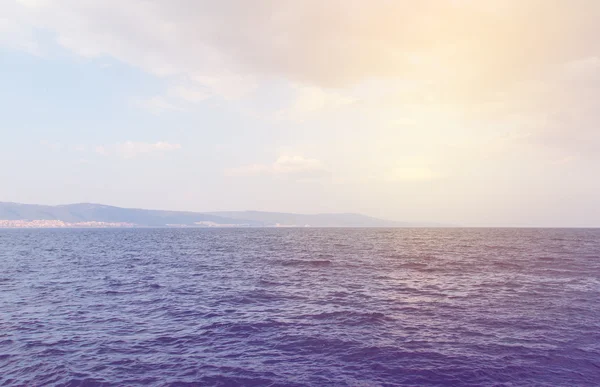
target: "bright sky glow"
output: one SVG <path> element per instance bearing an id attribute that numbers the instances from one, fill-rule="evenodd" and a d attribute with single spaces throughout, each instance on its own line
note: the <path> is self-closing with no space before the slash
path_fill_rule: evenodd
<path id="1" fill-rule="evenodd" d="M 600 226 L 600 24 L 600 2 L 595 0 L 425 0 L 421 1 L 353 0 L 202 1 L 194 0 L 1 0 L 0 9 L 0 201 L 51 204 L 93 202 L 130 207 L 185 210 L 255 210 L 297 212 L 355 212 L 402 221 L 424 221 L 479 226 Z"/>

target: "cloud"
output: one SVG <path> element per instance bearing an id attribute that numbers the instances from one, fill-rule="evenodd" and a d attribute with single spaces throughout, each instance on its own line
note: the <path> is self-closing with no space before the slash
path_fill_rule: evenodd
<path id="1" fill-rule="evenodd" d="M 50 141 L 45 140 L 41 140 L 40 143 L 40 145 L 50 150 L 54 151 L 58 151 L 62 150 L 63 146 L 61 143 Z"/>
<path id="2" fill-rule="evenodd" d="M 328 172 L 320 160 L 312 158 L 308 158 L 298 155 L 281 155 L 273 163 L 267 164 L 251 164 L 227 170 L 225 175 L 234 176 L 252 176 L 267 175 L 283 177 L 292 177 L 302 179 L 306 179 L 322 177 L 328 174 Z"/>
<path id="3" fill-rule="evenodd" d="M 408 105 L 457 107 L 483 127 L 498 127 L 507 124 L 507 117 L 520 117 L 526 127 L 531 121 L 546 122 L 543 126 L 524 129 L 545 146 L 583 147 L 592 151 L 600 142 L 596 134 L 600 119 L 595 109 L 599 96 L 600 25 L 597 21 L 600 5 L 598 0 L 547 1 L 543 0 L 458 0 L 452 1 L 364 0 L 257 0 L 253 2 L 197 0 L 159 1 L 133 0 L 5 0 L 0 2 L 0 44 L 29 51 L 39 50 L 46 42 L 36 39 L 41 29 L 63 47 L 82 57 L 93 58 L 111 57 L 165 79 L 169 86 L 164 95 L 136 100 L 136 104 L 155 113 L 186 110 L 210 97 L 231 100 L 254 96 L 253 91 L 269 81 L 283 83 L 295 93 L 293 103 L 267 116 L 283 120 L 300 121 L 349 106 L 364 109 L 365 103 L 376 115 L 379 99 L 383 108 L 400 110 Z M 354 90 L 370 82 L 377 82 L 389 95 L 381 97 L 357 97 Z M 411 81 L 415 87 L 404 90 L 398 87 L 398 81 Z"/>
<path id="4" fill-rule="evenodd" d="M 149 143 L 139 142 L 134 142 L 128 141 L 128 142 L 116 144 L 115 148 L 117 153 L 126 158 L 133 158 L 141 154 L 154 153 L 158 153 L 169 152 L 181 149 L 181 145 L 180 144 L 164 142 Z"/>
<path id="5" fill-rule="evenodd" d="M 282 78 L 292 82 L 320 87 L 344 87 L 369 79 L 395 77 L 432 80 L 440 87 L 463 86 L 455 93 L 469 93 L 531 76 L 548 64 L 564 62 L 586 55 L 599 55 L 597 16 L 600 10 L 600 3 L 593 0 L 575 0 L 569 3 L 534 0 L 446 1 L 331 0 L 325 3 L 317 0 L 257 0 L 253 2 L 196 0 L 163 1 L 73 0 L 38 1 L 4 0 L 0 10 L 7 20 L 15 20 L 21 33 L 38 28 L 51 30 L 61 45 L 85 57 L 111 56 L 160 76 L 182 76 L 221 95 L 236 95 L 253 86 L 257 78 L 266 77 Z"/>
<path id="6" fill-rule="evenodd" d="M 556 66 L 539 79 L 519 83 L 513 86 L 509 92 L 497 99 L 495 103 L 485 106 L 483 103 L 475 120 L 480 126 L 487 125 L 510 129 L 512 142 L 534 145 L 538 149 L 562 150 L 566 157 L 574 153 L 579 153 L 588 157 L 596 157 L 600 141 L 600 112 L 597 107 L 600 96 L 600 61 L 595 57 L 584 57 Z"/>
<path id="7" fill-rule="evenodd" d="M 27 11 L 17 3 L 12 1 L 8 1 L 0 3 L 0 46 L 5 46 L 10 48 L 24 51 L 34 55 L 40 55 L 42 50 L 35 37 L 35 32 L 32 27 L 34 23 Z"/>
<path id="8" fill-rule="evenodd" d="M 208 89 L 195 86 L 176 85 L 169 87 L 164 95 L 157 95 L 147 98 L 137 98 L 133 100 L 134 104 L 139 107 L 147 110 L 155 114 L 160 114 L 164 112 L 172 111 L 179 112 L 188 110 L 194 105 L 204 101 L 213 96 Z"/>

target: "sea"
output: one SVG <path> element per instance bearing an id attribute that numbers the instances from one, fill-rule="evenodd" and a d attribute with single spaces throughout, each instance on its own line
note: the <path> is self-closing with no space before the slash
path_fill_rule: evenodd
<path id="1" fill-rule="evenodd" d="M 0 230 L 0 386 L 600 386 L 600 229 L 394 229 L 242 228 L 238 229 L 30 229 Z"/>

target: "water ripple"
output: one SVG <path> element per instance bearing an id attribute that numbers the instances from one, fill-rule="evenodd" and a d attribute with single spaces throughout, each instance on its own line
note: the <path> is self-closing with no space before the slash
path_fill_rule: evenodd
<path id="1" fill-rule="evenodd" d="M 317 229 L 248 229 L 196 230 L 142 229 L 138 230 L 3 230 L 0 234 L 0 385 L 5 386 L 165 386 L 416 386 L 598 386 L 600 381 L 600 230 L 395 229 L 391 230 Z"/>

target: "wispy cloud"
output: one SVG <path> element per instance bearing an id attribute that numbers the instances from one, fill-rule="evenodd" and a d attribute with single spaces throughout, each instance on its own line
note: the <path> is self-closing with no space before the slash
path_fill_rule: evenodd
<path id="1" fill-rule="evenodd" d="M 197 85 L 192 84 L 190 85 L 182 85 L 170 86 L 163 95 L 157 95 L 146 98 L 137 98 L 133 99 L 134 105 L 141 108 L 149 111 L 154 114 L 160 114 L 164 112 L 175 112 L 188 111 L 195 105 L 213 97 L 214 96 L 209 89 L 201 87 Z"/>
<path id="2" fill-rule="evenodd" d="M 593 35 L 598 32 L 596 20 L 600 5 L 593 1 L 579 2 L 580 6 L 563 3 L 552 3 L 545 7 L 543 2 L 510 0 L 470 1 L 426 1 L 416 2 L 377 0 L 368 1 L 331 0 L 324 7 L 321 1 L 277 1 L 259 0 L 249 3 L 228 1 L 170 1 L 66 0 L 42 1 L 4 0 L 0 6 L 0 13 L 17 25 L 21 36 L 40 28 L 52 30 L 59 44 L 85 57 L 111 56 L 160 76 L 182 76 L 209 88 L 216 94 L 227 96 L 238 95 L 253 84 L 253 78 L 280 77 L 294 82 L 322 87 L 342 87 L 373 78 L 409 77 L 436 81 L 436 87 L 445 87 L 457 82 L 480 91 L 493 84 L 498 86 L 529 76 L 532 68 L 568 60 L 588 49 L 597 49 Z M 578 41 L 577 46 L 553 44 L 557 31 L 564 31 L 560 41 Z"/>
<path id="3" fill-rule="evenodd" d="M 52 141 L 42 140 L 40 141 L 40 145 L 50 150 L 54 151 L 58 151 L 62 149 L 63 145 L 60 143 Z"/>
<path id="4" fill-rule="evenodd" d="M 329 173 L 321 161 L 313 158 L 309 158 L 299 155 L 281 155 L 273 163 L 267 164 L 250 164 L 226 170 L 226 174 L 230 176 L 252 176 L 267 175 L 284 177 L 285 176 L 303 179 L 308 178 L 314 178 L 326 176 Z"/>
<path id="5" fill-rule="evenodd" d="M 125 158 L 133 158 L 137 156 L 142 154 L 153 153 L 161 153 L 175 151 L 181 149 L 181 145 L 176 143 L 160 142 L 153 143 L 135 142 L 128 141 L 128 142 L 116 144 L 115 147 L 116 153 L 120 155 Z"/>
<path id="6" fill-rule="evenodd" d="M 42 50 L 36 39 L 35 33 L 32 27 L 34 20 L 28 13 L 26 9 L 23 9 L 18 2 L 5 1 L 0 4 L 0 45 L 24 51 L 34 55 L 42 55 Z"/>

